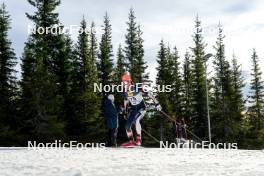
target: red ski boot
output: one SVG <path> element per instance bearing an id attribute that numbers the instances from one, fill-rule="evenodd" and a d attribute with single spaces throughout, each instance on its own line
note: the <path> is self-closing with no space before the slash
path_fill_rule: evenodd
<path id="1" fill-rule="evenodd" d="M 141 146 L 141 136 L 138 135 L 136 138 L 135 145 L 137 146 Z"/>
<path id="2" fill-rule="evenodd" d="M 133 141 L 132 140 L 128 141 L 128 142 L 121 145 L 121 147 L 128 148 L 133 148 L 135 145 Z"/>

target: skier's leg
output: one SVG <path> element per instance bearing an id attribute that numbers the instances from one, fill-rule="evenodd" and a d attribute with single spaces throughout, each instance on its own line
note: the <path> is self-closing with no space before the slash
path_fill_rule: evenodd
<path id="1" fill-rule="evenodd" d="M 144 116 L 146 112 L 145 110 L 141 110 L 143 111 L 138 112 L 136 116 L 136 122 L 135 123 L 137 135 L 141 136 L 141 132 L 142 130 L 141 126 L 140 121 Z"/>
<path id="2" fill-rule="evenodd" d="M 135 122 L 137 137 L 135 143 L 137 145 L 141 145 L 141 134 L 142 130 L 141 126 L 140 121 L 144 116 L 146 112 L 145 110 L 141 110 L 140 113 L 139 111 L 136 117 L 136 122 Z"/>
<path id="3" fill-rule="evenodd" d="M 132 142 L 133 140 L 133 133 L 131 127 L 134 121 L 135 115 L 135 111 L 131 111 L 128 115 L 128 116 L 125 126 L 126 131 L 129 142 Z"/>

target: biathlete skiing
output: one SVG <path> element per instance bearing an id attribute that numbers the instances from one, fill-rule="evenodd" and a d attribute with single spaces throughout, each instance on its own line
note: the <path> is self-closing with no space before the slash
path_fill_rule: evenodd
<path id="1" fill-rule="evenodd" d="M 137 86 L 133 85 L 130 73 L 129 72 L 125 72 L 122 77 L 122 83 L 124 87 L 125 91 L 123 92 L 124 102 L 124 111 L 125 109 L 127 115 L 126 118 L 127 120 L 125 124 L 125 129 L 127 134 L 128 140 L 129 141 L 121 145 L 121 147 L 128 147 L 141 146 L 141 142 L 142 138 L 141 131 L 142 131 L 140 121 L 144 116 L 146 112 L 146 106 L 144 100 L 143 95 L 147 95 L 149 97 L 154 101 L 156 109 L 159 111 L 163 110 L 162 109 L 159 103 L 153 95 L 151 91 L 146 91 L 145 92 L 143 88 L 137 88 Z M 132 128 L 131 128 L 133 124 L 135 125 L 136 133 L 136 140 L 134 141 Z"/>

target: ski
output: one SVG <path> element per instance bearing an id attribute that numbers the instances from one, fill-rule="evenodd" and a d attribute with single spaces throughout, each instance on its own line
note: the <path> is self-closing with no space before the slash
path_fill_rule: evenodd
<path id="1" fill-rule="evenodd" d="M 128 149 L 137 148 L 141 149 L 139 148 L 146 148 L 142 146 L 139 146 L 135 145 L 127 147 L 120 145 L 122 146 L 116 147 L 118 148 L 123 148 Z"/>

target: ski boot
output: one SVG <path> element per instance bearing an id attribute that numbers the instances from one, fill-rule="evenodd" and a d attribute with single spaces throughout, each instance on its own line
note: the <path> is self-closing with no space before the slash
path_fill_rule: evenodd
<path id="1" fill-rule="evenodd" d="M 126 131 L 128 139 L 128 142 L 121 145 L 121 147 L 130 148 L 134 147 L 135 145 L 134 144 L 133 133 L 131 129 L 130 129 Z"/>
<path id="2" fill-rule="evenodd" d="M 141 136 L 139 135 L 137 135 L 136 140 L 134 143 L 136 146 L 141 146 Z"/>

